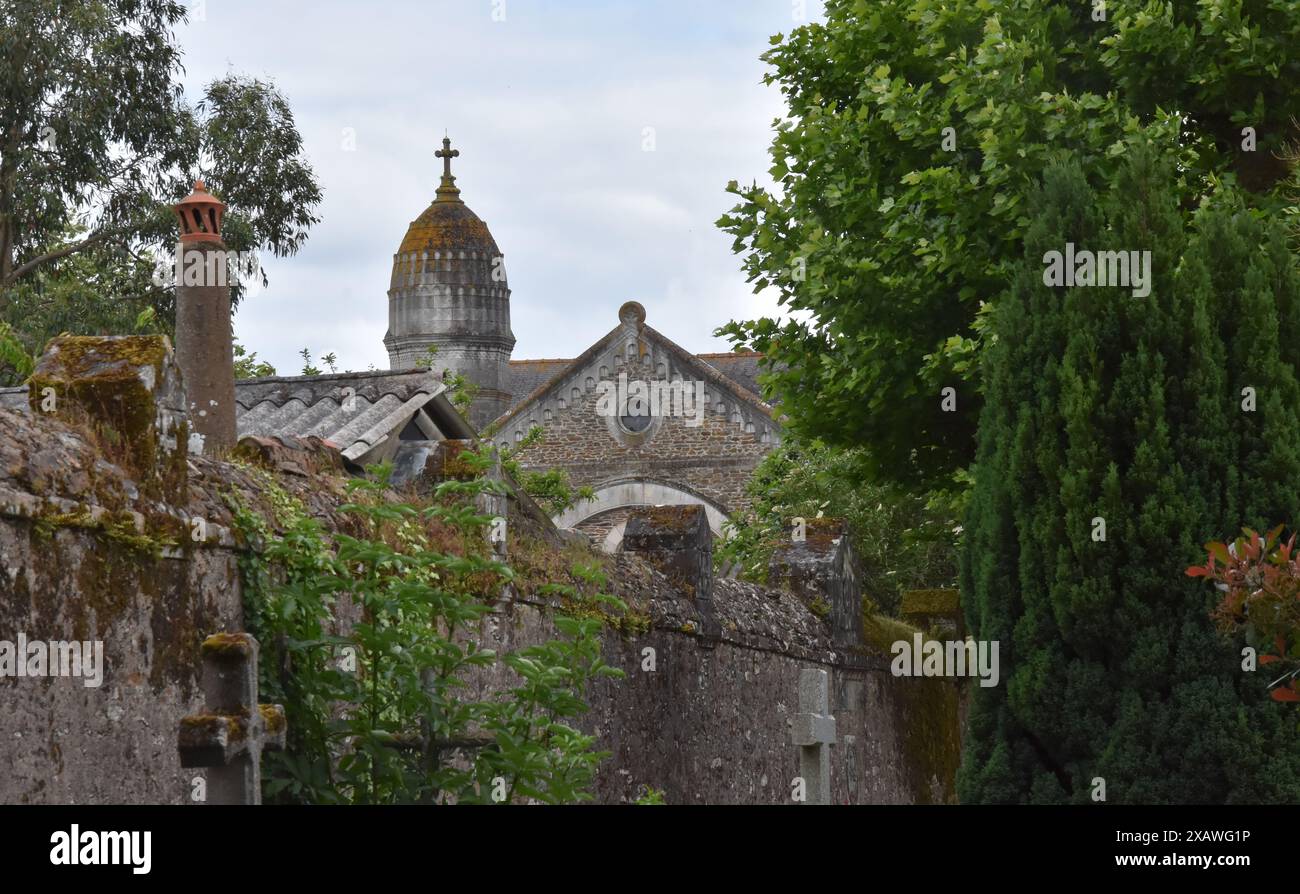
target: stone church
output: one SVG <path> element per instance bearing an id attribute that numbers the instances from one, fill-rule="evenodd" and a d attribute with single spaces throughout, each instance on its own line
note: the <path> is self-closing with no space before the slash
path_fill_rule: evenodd
<path id="1" fill-rule="evenodd" d="M 390 359 L 390 371 L 307 377 L 267 377 L 237 383 L 239 436 L 321 436 L 339 444 L 346 459 L 358 465 L 392 459 L 398 478 L 416 472 L 441 432 L 467 438 L 453 419 L 437 371 L 461 375 L 474 386 L 469 418 L 474 431 L 510 451 L 535 427 L 543 429 L 541 439 L 520 449 L 516 458 L 524 469 L 564 469 L 573 485 L 591 487 L 595 496 L 554 519 L 560 527 L 582 531 L 612 552 L 619 544 L 627 515 L 635 507 L 690 504 L 703 506 L 715 535 L 727 515 L 746 505 L 745 486 L 759 460 L 781 440 L 781 426 L 772 406 L 763 401 L 757 381 L 760 356 L 755 353 L 691 354 L 648 324 L 645 307 L 632 300 L 610 310 L 611 331 L 575 359 L 515 359 L 504 257 L 486 223 L 465 204 L 450 167 L 459 152 L 443 139 L 443 174 L 432 203 L 411 223 L 394 256 L 388 294 L 388 331 L 384 340 Z"/>

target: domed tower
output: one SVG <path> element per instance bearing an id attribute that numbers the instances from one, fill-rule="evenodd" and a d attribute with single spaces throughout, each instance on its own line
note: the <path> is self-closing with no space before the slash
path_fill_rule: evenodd
<path id="1" fill-rule="evenodd" d="M 460 155 L 445 137 L 442 150 L 434 154 L 444 162 L 444 173 L 434 201 L 410 226 L 394 258 L 389 295 L 389 328 L 384 340 L 393 370 L 412 369 L 426 361 L 433 371 L 452 370 L 478 387 L 470 412 L 470 422 L 479 429 L 507 410 L 512 398 L 503 388 L 509 361 L 516 340 L 510 328 L 509 290 L 502 256 L 486 224 L 465 205 L 451 173 L 451 159 Z M 428 352 L 430 346 L 437 349 L 431 358 Z"/>

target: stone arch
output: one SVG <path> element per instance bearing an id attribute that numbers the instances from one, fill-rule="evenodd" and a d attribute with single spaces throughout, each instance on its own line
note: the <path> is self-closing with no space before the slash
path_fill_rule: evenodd
<path id="1" fill-rule="evenodd" d="M 722 527 L 728 511 L 715 501 L 681 484 L 646 478 L 629 478 L 605 483 L 594 489 L 595 500 L 583 502 L 552 518 L 557 527 L 571 529 L 591 517 L 615 509 L 639 506 L 678 505 L 700 505 L 704 507 L 710 528 L 715 537 L 724 537 Z M 621 539 L 622 525 L 610 533 L 614 540 L 606 539 L 604 546 L 607 551 L 616 550 Z"/>

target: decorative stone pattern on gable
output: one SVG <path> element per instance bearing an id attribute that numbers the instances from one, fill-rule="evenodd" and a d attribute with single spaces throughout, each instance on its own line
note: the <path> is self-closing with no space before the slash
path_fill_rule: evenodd
<path id="1" fill-rule="evenodd" d="M 517 457 L 522 467 L 529 470 L 566 469 L 574 486 L 596 486 L 633 477 L 684 483 L 729 513 L 746 505 L 745 487 L 759 461 L 772 447 L 727 418 L 707 411 L 700 427 L 689 427 L 684 418 L 666 417 L 646 444 L 626 445 L 611 435 L 604 420 L 595 412 L 599 393 L 594 388 L 580 396 L 577 403 L 535 421 L 546 431 L 542 442 L 525 450 Z"/>
<path id="2" fill-rule="evenodd" d="M 535 425 L 546 432 L 541 442 L 522 451 L 517 458 L 523 468 L 531 470 L 565 469 L 574 485 L 599 487 L 626 480 L 647 480 L 681 486 L 715 504 L 725 515 L 749 505 L 744 489 L 758 463 L 780 441 L 780 426 L 756 405 L 752 394 L 741 400 L 739 388 L 726 390 L 713 381 L 706 382 L 698 427 L 693 418 L 676 415 L 657 416 L 643 437 L 623 431 L 616 419 L 599 414 L 602 381 L 617 382 L 621 373 L 631 380 L 667 383 L 679 378 L 689 383 L 697 381 L 697 372 L 679 363 L 669 350 L 625 327 L 623 342 L 602 353 L 513 416 L 493 438 L 503 450 L 521 441 Z"/>

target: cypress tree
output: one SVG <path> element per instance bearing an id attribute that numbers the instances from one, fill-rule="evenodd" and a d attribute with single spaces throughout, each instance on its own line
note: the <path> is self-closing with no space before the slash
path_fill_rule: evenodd
<path id="1" fill-rule="evenodd" d="M 1091 802 L 1103 779 L 1106 801 L 1124 803 L 1290 802 L 1300 800 L 1300 743 L 1291 709 L 1267 700 L 1263 675 L 1242 672 L 1241 644 L 1221 638 L 1208 618 L 1215 592 L 1182 572 L 1203 557 L 1202 543 L 1234 535 L 1244 524 L 1263 528 L 1297 519 L 1300 500 L 1300 390 L 1297 373 L 1300 284 L 1281 228 L 1239 207 L 1228 193 L 1201 208 L 1188 228 L 1178 212 L 1173 169 L 1151 149 L 1134 153 L 1111 188 L 1094 192 L 1081 169 L 1068 160 L 1049 167 L 1032 206 L 1024 261 L 1017 270 L 1012 296 L 996 310 L 997 343 L 987 360 L 977 463 L 963 546 L 962 588 L 969 626 L 978 639 L 1000 641 L 1002 683 L 994 688 L 975 687 L 958 793 L 965 802 Z M 1046 252 L 1064 252 L 1068 241 L 1080 250 L 1151 251 L 1151 294 L 1135 297 L 1129 288 L 1051 288 L 1042 283 Z M 1254 388 L 1254 411 L 1243 406 L 1245 388 Z"/>

